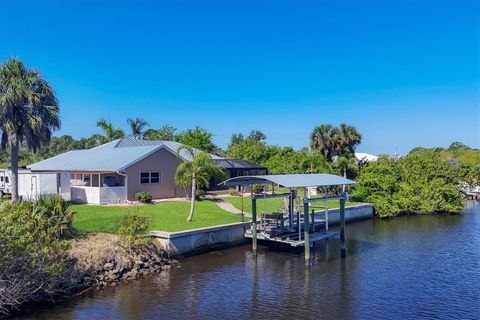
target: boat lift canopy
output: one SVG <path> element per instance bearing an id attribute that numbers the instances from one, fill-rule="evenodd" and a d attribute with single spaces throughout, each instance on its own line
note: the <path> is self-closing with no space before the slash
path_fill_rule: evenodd
<path id="1" fill-rule="evenodd" d="M 282 174 L 278 175 L 268 175 L 246 176 L 240 176 L 229 179 L 220 183 L 220 185 L 231 186 L 258 184 L 269 184 L 274 183 L 284 187 L 291 188 L 320 187 L 328 186 L 349 185 L 355 184 L 355 181 L 340 176 L 329 174 Z"/>
<path id="2" fill-rule="evenodd" d="M 252 245 L 254 254 L 256 254 L 257 244 L 257 199 L 262 199 L 281 197 L 288 197 L 288 218 L 290 230 L 293 225 L 295 212 L 293 203 L 296 196 L 296 189 L 314 187 L 342 186 L 355 184 L 356 182 L 337 175 L 325 174 L 283 174 L 281 175 L 269 175 L 239 176 L 223 181 L 218 185 L 230 186 L 264 184 L 276 184 L 283 187 L 289 188 L 290 192 L 286 193 L 257 195 L 252 193 L 252 216 L 251 231 L 245 235 L 252 238 Z M 309 211 L 311 203 L 328 200 L 338 200 L 340 204 L 340 226 L 341 256 L 345 258 L 345 203 L 348 199 L 348 193 L 343 191 L 341 195 L 336 196 L 316 197 L 308 197 L 305 189 L 305 196 L 303 199 L 303 225 L 300 218 L 301 213 L 297 212 L 297 221 L 296 226 L 299 231 L 299 236 L 297 241 L 292 240 L 288 232 L 273 239 L 263 232 L 260 234 L 264 239 L 272 241 L 278 241 L 276 239 L 281 238 L 280 242 L 287 243 L 293 246 L 300 244 L 304 245 L 305 249 L 305 257 L 307 264 L 310 259 L 310 248 L 311 242 L 331 237 L 332 233 L 327 232 L 322 235 L 315 235 L 315 215 Z M 304 236 L 302 241 L 301 232 L 302 228 L 304 231 Z M 280 230 L 284 231 L 282 218 L 282 226 Z M 312 229 L 310 226 L 310 219 L 312 219 Z M 328 222 L 326 222 L 327 227 L 328 229 Z M 312 232 L 312 239 L 310 236 Z"/>

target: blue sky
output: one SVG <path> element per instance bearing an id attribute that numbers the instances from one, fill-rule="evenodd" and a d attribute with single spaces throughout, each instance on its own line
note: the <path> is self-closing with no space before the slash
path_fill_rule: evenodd
<path id="1" fill-rule="evenodd" d="M 479 1 L 393 1 L 258 1 L 42 1 L 0 0 L 0 62 L 11 56 L 20 58 L 30 66 L 39 69 L 55 88 L 60 101 L 63 126 L 59 134 L 70 134 L 77 138 L 97 132 L 95 121 L 101 117 L 108 118 L 116 125 L 127 129 L 126 117 L 144 117 L 155 128 L 167 123 L 182 129 L 199 125 L 213 131 L 216 144 L 226 147 L 232 133 L 261 129 L 267 134 L 269 143 L 299 148 L 308 144 L 309 133 L 317 124 L 346 122 L 356 126 L 365 136 L 359 151 L 375 153 L 404 153 L 416 146 L 446 146 L 453 141 L 462 141 L 474 147 L 480 147 L 480 122 Z"/>

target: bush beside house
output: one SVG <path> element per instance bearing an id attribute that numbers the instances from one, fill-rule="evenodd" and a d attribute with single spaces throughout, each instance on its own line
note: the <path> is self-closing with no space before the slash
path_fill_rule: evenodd
<path id="1" fill-rule="evenodd" d="M 140 202 L 143 203 L 151 203 L 152 201 L 152 195 L 148 192 L 142 191 L 144 192 L 139 192 L 135 194 L 135 199 Z"/>

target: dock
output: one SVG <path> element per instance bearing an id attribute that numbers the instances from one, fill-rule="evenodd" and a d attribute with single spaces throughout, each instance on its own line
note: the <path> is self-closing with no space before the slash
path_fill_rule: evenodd
<path id="1" fill-rule="evenodd" d="M 275 236 L 271 237 L 267 234 L 261 233 L 257 233 L 257 239 L 262 240 L 286 244 L 292 247 L 296 247 L 305 246 L 305 240 L 300 240 L 300 235 L 297 233 L 284 234 L 279 236 Z M 324 231 L 322 232 L 310 233 L 310 243 L 331 238 L 340 238 L 340 232 Z M 253 238 L 251 230 L 247 230 L 245 233 L 245 238 Z"/>
<path id="2" fill-rule="evenodd" d="M 239 176 L 227 180 L 219 184 L 226 186 L 242 186 L 249 185 L 253 190 L 253 185 L 265 185 L 272 184 L 272 191 L 274 185 L 288 188 L 290 192 L 280 193 L 268 193 L 252 194 L 252 220 L 250 229 L 245 232 L 245 237 L 252 239 L 252 246 L 253 254 L 256 255 L 258 240 L 273 243 L 279 243 L 294 247 L 304 247 L 305 264 L 310 265 L 310 247 L 314 242 L 332 238 L 340 238 L 341 257 L 344 258 L 346 254 L 345 235 L 345 204 L 348 199 L 348 193 L 343 191 L 340 194 L 330 195 L 326 193 L 323 197 L 311 196 L 307 195 L 307 188 L 315 189 L 336 186 L 342 186 L 344 191 L 346 185 L 354 184 L 355 182 L 340 176 L 328 174 L 291 174 L 284 175 Z M 285 198 L 286 206 L 284 212 L 257 212 L 257 200 L 265 200 L 271 198 Z M 328 208 L 321 204 L 330 200 L 339 200 L 339 216 L 340 232 L 334 232 L 329 230 Z M 319 219 L 318 208 L 327 208 L 323 212 L 323 217 Z M 303 196 L 298 195 L 299 190 L 303 190 Z"/>
<path id="3" fill-rule="evenodd" d="M 150 231 L 149 236 L 155 238 L 161 245 L 172 257 L 187 256 L 230 247 L 238 245 L 251 244 L 253 240 L 251 225 L 250 221 L 246 222 L 238 222 L 215 226 L 173 232 L 157 231 Z M 300 234 L 298 229 L 292 230 L 288 224 L 288 220 L 284 222 L 284 235 L 279 232 L 270 232 L 275 230 L 273 225 L 265 230 L 265 234 L 261 229 L 262 221 L 257 219 L 257 239 L 268 248 L 269 244 L 285 249 L 290 247 L 296 250 L 300 250 L 305 246 L 304 235 L 304 223 L 302 216 Z M 322 209 L 315 212 L 315 226 L 310 234 L 310 242 L 312 245 L 316 242 L 332 238 L 340 238 L 340 233 L 336 228 L 333 232 L 329 227 L 338 226 L 340 222 L 339 217 L 340 215 L 339 208 L 334 209 L 328 209 L 328 219 L 329 231 L 326 230 L 326 212 Z M 345 218 L 346 224 L 373 218 L 373 204 L 360 204 L 345 208 Z"/>
<path id="4" fill-rule="evenodd" d="M 466 198 L 472 200 L 480 200 L 480 191 L 465 191 L 463 192 Z"/>
<path id="5" fill-rule="evenodd" d="M 302 237 L 305 233 L 303 214 L 296 217 L 297 225 L 293 222 L 292 226 L 288 225 L 288 220 L 280 223 L 281 227 L 267 225 L 265 221 L 269 218 L 271 219 L 274 214 L 270 213 L 261 213 L 261 221 L 257 221 L 257 239 L 259 240 L 280 243 L 294 247 L 305 246 L 305 241 Z M 311 221 L 310 226 L 310 243 L 331 238 L 340 238 L 340 232 L 329 231 L 329 210 L 327 209 L 319 212 L 311 211 L 309 219 Z M 251 229 L 245 231 L 245 237 L 248 238 L 253 239 L 253 233 Z M 282 219 L 289 219 L 285 215 Z M 300 223 L 298 228 L 298 219 L 300 219 Z M 278 213 L 275 215 L 282 215 Z"/>

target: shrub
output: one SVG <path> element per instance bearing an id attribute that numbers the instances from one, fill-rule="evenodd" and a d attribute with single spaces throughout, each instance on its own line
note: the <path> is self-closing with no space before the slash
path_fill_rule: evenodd
<path id="1" fill-rule="evenodd" d="M 196 197 L 197 199 L 201 199 L 205 197 L 207 194 L 207 192 L 203 189 L 198 189 L 196 192 Z"/>
<path id="2" fill-rule="evenodd" d="M 252 187 L 253 194 L 254 193 L 258 194 L 264 192 L 265 188 L 264 185 L 258 184 L 254 184 Z"/>
<path id="3" fill-rule="evenodd" d="M 136 206 L 131 209 L 128 214 L 121 222 L 117 232 L 119 236 L 123 237 L 127 244 L 132 245 L 135 241 L 138 234 L 144 232 L 148 225 L 148 218 L 143 216 L 139 216 L 139 208 Z"/>
<path id="4" fill-rule="evenodd" d="M 376 214 L 383 218 L 403 213 L 414 213 L 418 214 L 429 213 L 460 213 L 463 207 L 459 190 L 460 184 L 460 175 L 459 168 L 442 159 L 435 152 L 423 152 L 421 153 L 413 153 L 404 158 L 397 160 L 386 157 L 380 157 L 378 161 L 367 165 L 362 170 L 352 191 L 350 198 L 354 201 L 366 201 L 374 204 Z"/>
<path id="5" fill-rule="evenodd" d="M 135 199 L 140 202 L 143 203 L 151 203 L 152 201 L 152 195 L 148 192 L 143 191 L 135 194 Z"/>
<path id="6" fill-rule="evenodd" d="M 480 184 L 480 164 L 474 166 L 462 168 L 462 175 L 463 181 L 469 185 L 471 187 L 479 186 Z"/>
<path id="7" fill-rule="evenodd" d="M 72 236 L 74 232 L 72 224 L 73 218 L 73 213 L 69 209 L 71 203 L 63 199 L 57 195 L 53 195 L 49 196 L 40 197 L 37 201 L 31 203 L 31 213 L 46 220 L 48 224 L 56 230 L 56 235 L 58 238 L 63 237 L 63 238 Z"/>
<path id="8" fill-rule="evenodd" d="M 228 193 L 230 196 L 238 196 L 239 192 L 234 188 L 229 188 Z"/>
<path id="9" fill-rule="evenodd" d="M 78 278 L 68 259 L 68 251 L 70 247 L 70 241 L 62 239 L 70 231 L 71 215 L 67 209 L 67 203 L 58 198 L 45 198 L 35 202 L 24 202 L 15 204 L 5 201 L 0 204 L 0 315 L 18 307 L 22 303 L 40 301 L 46 299 L 52 299 L 69 291 L 72 287 L 77 285 Z"/>

